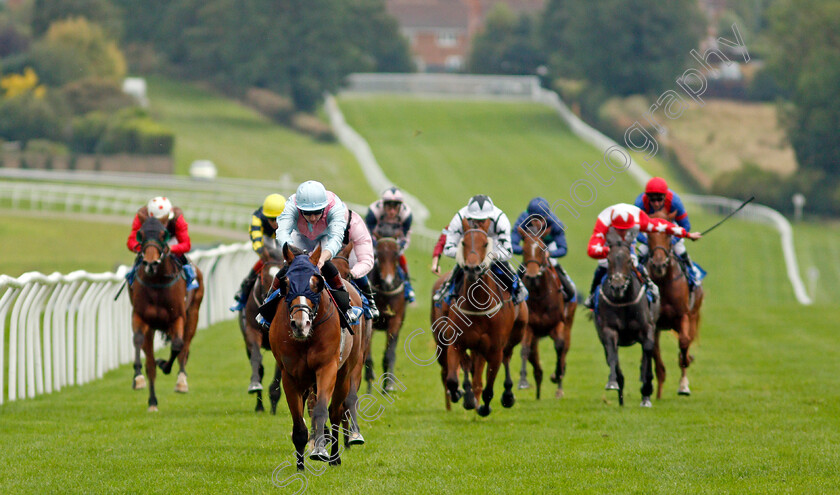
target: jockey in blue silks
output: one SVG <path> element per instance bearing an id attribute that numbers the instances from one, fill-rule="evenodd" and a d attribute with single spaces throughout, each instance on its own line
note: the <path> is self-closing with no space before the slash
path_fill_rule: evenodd
<path id="1" fill-rule="evenodd" d="M 646 183 L 645 192 L 637 196 L 634 205 L 649 215 L 662 209 L 667 215 L 669 220 L 680 226 L 686 231 L 690 232 L 691 226 L 687 212 L 680 197 L 675 192 L 668 188 L 667 182 L 661 177 L 654 177 Z M 687 252 L 684 239 L 672 237 L 673 250 L 687 276 L 690 288 L 699 285 L 705 273 L 693 263 Z M 643 263 L 648 255 L 647 237 L 643 234 L 639 234 L 638 251 Z"/>
<path id="2" fill-rule="evenodd" d="M 520 255 L 524 252 L 521 244 L 523 239 L 519 232 L 519 226 L 528 233 L 530 222 L 537 217 L 545 221 L 545 229 L 540 233 L 534 232 L 534 234 L 539 235 L 546 246 L 551 264 L 551 272 L 563 292 L 564 298 L 567 302 L 574 299 L 576 292 L 575 284 L 559 263 L 557 259 L 567 255 L 567 245 L 565 237 L 565 226 L 551 210 L 548 201 L 540 196 L 531 200 L 526 210 L 520 214 L 515 223 L 511 233 L 512 253 Z M 524 266 L 520 264 L 519 271 L 520 278 L 524 272 Z"/>

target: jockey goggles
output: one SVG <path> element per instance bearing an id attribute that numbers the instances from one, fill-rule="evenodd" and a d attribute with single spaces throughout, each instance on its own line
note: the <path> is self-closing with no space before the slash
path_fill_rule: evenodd
<path id="1" fill-rule="evenodd" d="M 665 200 L 665 195 L 663 194 L 656 193 L 652 194 L 647 194 L 648 200 L 651 202 L 660 202 Z"/>
<path id="2" fill-rule="evenodd" d="M 397 201 L 385 201 L 384 203 L 384 207 L 389 208 L 398 208 L 401 206 L 401 202 Z"/>
<path id="3" fill-rule="evenodd" d="M 313 210 L 309 211 L 305 210 L 301 210 L 302 215 L 310 216 L 321 215 L 325 210 L 326 209 L 322 208 L 318 210 Z"/>

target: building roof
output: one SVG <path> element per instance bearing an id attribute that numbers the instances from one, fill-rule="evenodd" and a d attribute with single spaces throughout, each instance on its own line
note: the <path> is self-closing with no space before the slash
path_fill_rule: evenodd
<path id="1" fill-rule="evenodd" d="M 386 0 L 386 10 L 395 17 L 402 28 L 461 29 L 466 29 L 469 21 L 469 9 L 467 0 Z M 479 0 L 482 7 L 482 16 L 486 15 L 496 3 L 505 3 L 516 13 L 539 13 L 543 8 L 547 0 Z"/>

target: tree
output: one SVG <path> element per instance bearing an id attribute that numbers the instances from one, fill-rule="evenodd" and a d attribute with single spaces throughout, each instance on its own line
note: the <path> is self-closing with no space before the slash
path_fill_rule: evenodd
<path id="1" fill-rule="evenodd" d="M 840 181 L 840 103 L 837 97 L 837 89 L 840 85 L 840 39 L 836 36 L 840 29 L 840 4 L 831 0 L 780 0 L 771 11 L 772 39 L 775 44 L 774 56 L 771 60 L 771 67 L 780 83 L 790 94 L 792 108 L 787 117 L 787 132 L 800 166 L 806 169 L 819 170 L 831 175 L 834 181 Z"/>
<path id="2" fill-rule="evenodd" d="M 610 93 L 624 96 L 639 93 L 656 93 L 673 86 L 676 79 L 684 71 L 689 60 L 689 51 L 697 46 L 703 25 L 695 0 L 676 0 L 665 2 L 650 0 L 602 0 L 595 2 L 580 0 L 550 1 L 542 18 L 546 20 L 541 30 L 544 45 L 561 51 L 547 54 L 553 60 L 560 59 L 561 65 L 577 77 L 582 76 Z"/>
<path id="3" fill-rule="evenodd" d="M 533 75 L 538 67 L 546 62 L 537 35 L 536 23 L 530 16 L 522 15 L 518 17 L 504 4 L 497 4 L 486 17 L 484 30 L 474 38 L 468 66 L 471 72 L 480 73 L 523 75 Z"/>
<path id="4" fill-rule="evenodd" d="M 83 17 L 103 27 L 109 36 L 116 39 L 120 37 L 122 30 L 122 12 L 108 0 L 35 0 L 32 17 L 32 28 L 34 37 L 38 37 L 44 34 L 53 22 L 75 17 Z"/>

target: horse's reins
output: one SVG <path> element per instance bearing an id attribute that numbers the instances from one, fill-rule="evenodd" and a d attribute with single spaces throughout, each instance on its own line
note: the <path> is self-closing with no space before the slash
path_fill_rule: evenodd
<path id="1" fill-rule="evenodd" d="M 401 280 L 400 284 L 393 289 L 389 290 L 382 290 L 381 286 L 377 286 L 377 293 L 384 295 L 390 296 L 399 294 L 404 292 L 404 287 L 405 281 Z M 377 240 L 377 244 L 384 242 L 387 243 L 394 243 L 398 248 L 398 242 L 396 238 L 390 237 L 384 237 Z M 377 279 L 381 282 L 382 280 L 380 275 L 377 269 Z M 375 265 L 379 263 L 378 258 L 375 262 Z"/>
<path id="2" fill-rule="evenodd" d="M 665 254 L 666 258 L 668 258 L 670 265 L 671 260 L 675 259 L 675 254 L 669 249 L 662 246 L 656 246 L 651 250 L 650 254 L 651 260 L 653 254 L 658 250 L 662 250 Z M 677 280 L 685 276 L 681 268 L 677 274 L 670 280 Z"/>
<path id="3" fill-rule="evenodd" d="M 139 271 L 137 272 L 136 280 L 143 286 L 151 288 L 168 288 L 175 284 L 179 279 L 181 272 L 181 267 L 179 266 L 177 271 L 171 274 L 162 276 L 163 279 L 170 278 L 172 279 L 170 281 L 162 283 L 154 283 L 144 282 Z M 148 239 L 141 244 L 141 254 L 145 251 L 146 247 L 149 243 L 154 244 L 157 249 L 159 250 L 161 263 L 163 263 L 164 257 L 167 250 L 166 245 L 156 239 Z M 176 264 L 180 265 L 177 259 L 173 258 L 173 260 Z M 142 263 L 148 264 L 143 257 Z"/>

